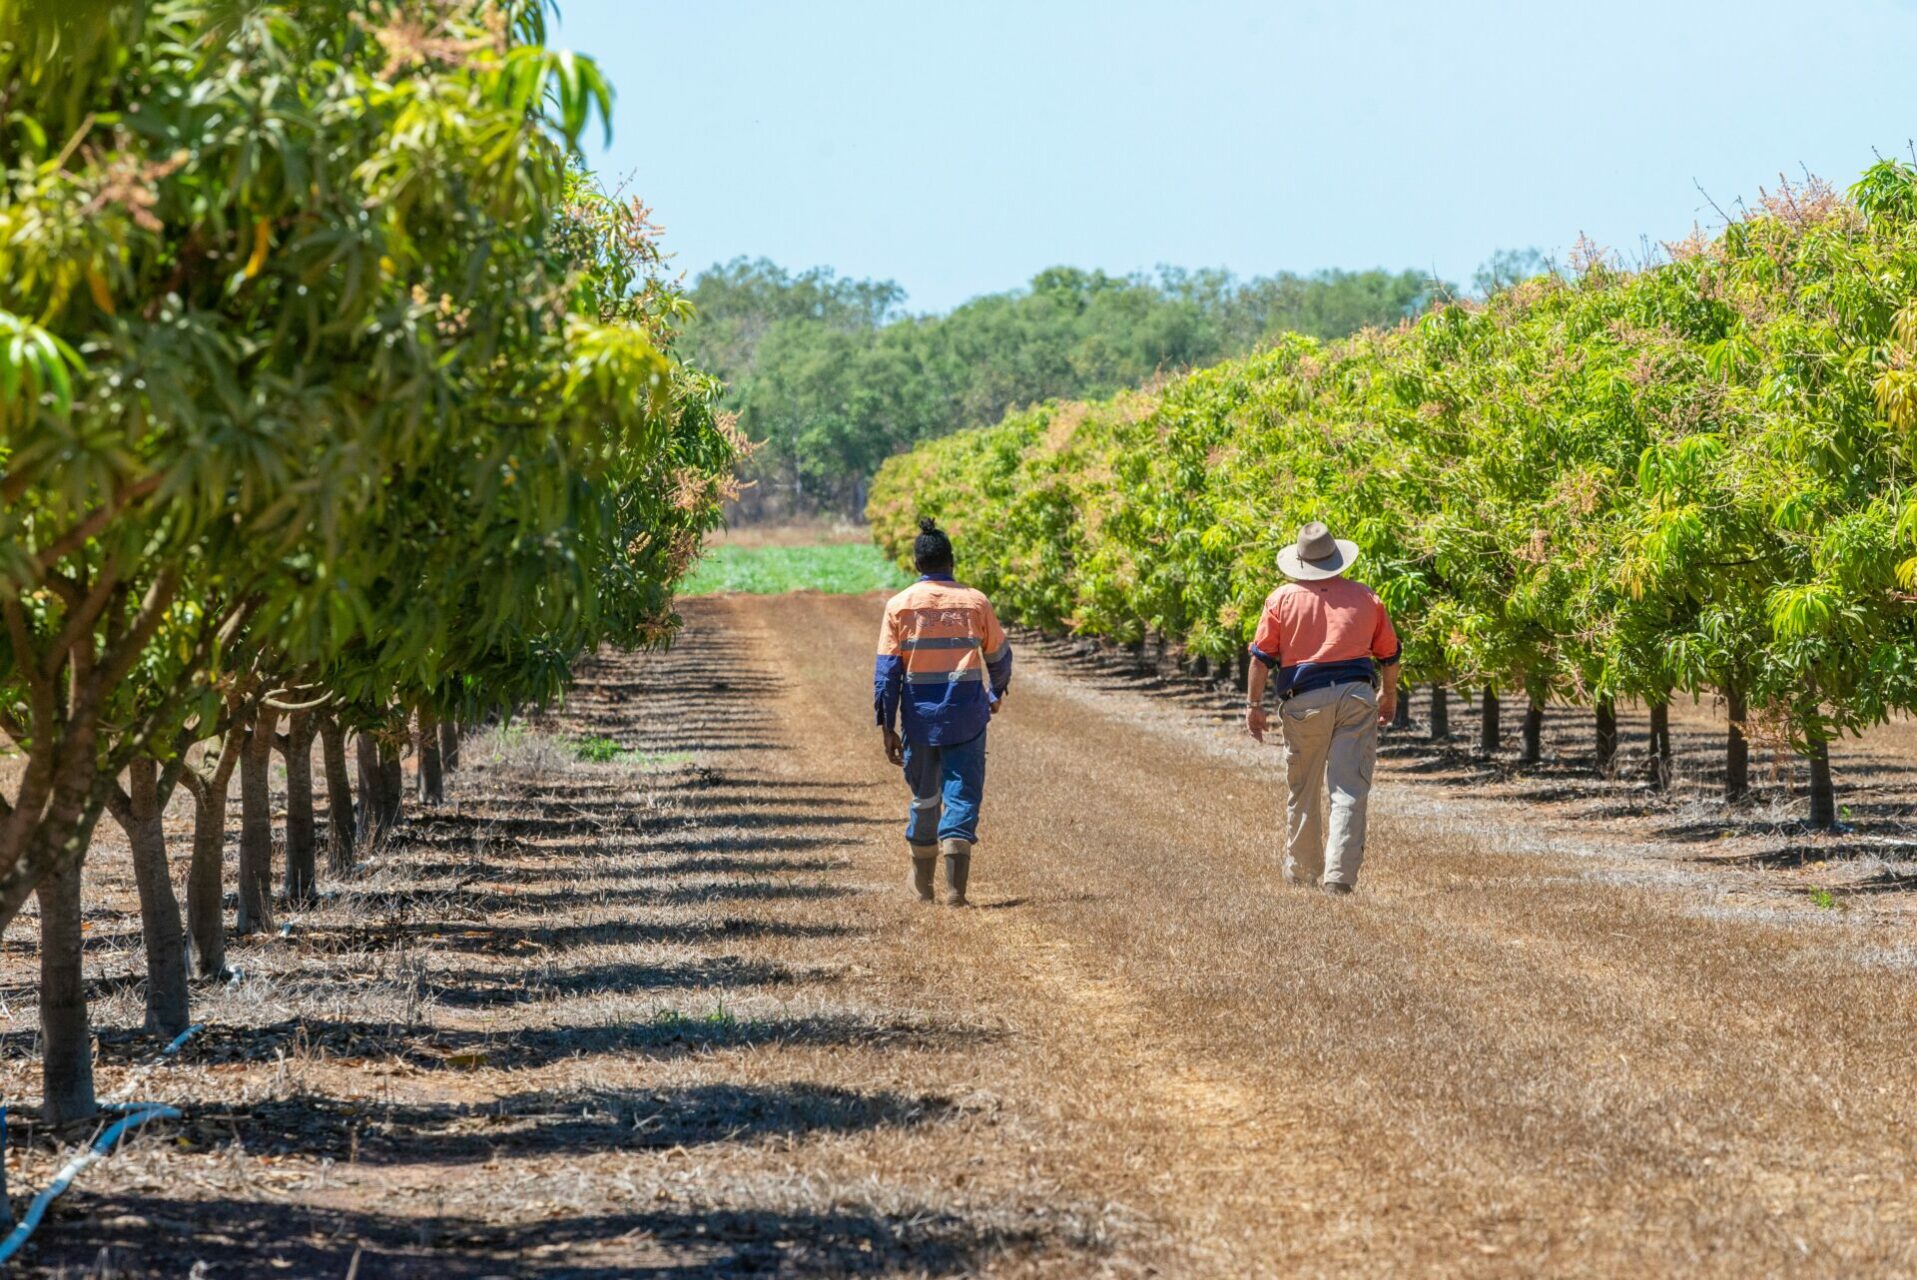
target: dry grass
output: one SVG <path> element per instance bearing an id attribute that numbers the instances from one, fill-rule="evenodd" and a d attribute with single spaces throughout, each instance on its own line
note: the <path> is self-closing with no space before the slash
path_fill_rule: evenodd
<path id="1" fill-rule="evenodd" d="M 545 731 L 470 743 L 453 804 L 416 818 L 402 843 L 279 936 L 240 948 L 245 981 L 197 995 L 210 1028 L 175 1065 L 144 1071 L 124 854 L 98 857 L 90 969 L 101 985 L 102 1085 L 182 1102 L 190 1117 L 94 1171 L 44 1230 L 29 1274 L 82 1274 L 105 1246 L 117 1275 L 342 1275 L 359 1249 L 362 1276 L 721 1274 L 1051 1275 L 1901 1273 L 1914 1269 L 1907 1073 L 1917 942 L 1901 894 L 1849 892 L 1829 908 L 1802 890 L 1903 872 L 1901 855 L 1772 865 L 1743 852 L 1851 846 L 1794 832 L 1763 805 L 1729 814 L 1689 782 L 1669 798 L 1587 776 L 1578 720 L 1554 716 L 1549 761 L 1529 772 L 1403 741 L 1389 748 L 1361 894 L 1341 902 L 1276 888 L 1277 754 L 1232 735 L 1224 697 L 1026 644 L 1008 716 L 994 728 L 991 788 L 970 913 L 920 908 L 903 890 L 899 783 L 879 756 L 865 686 L 874 600 L 809 598 L 695 601 L 688 638 L 666 657 L 608 660 Z M 5 941 L 6 1094 L 33 1096 L 28 934 Z M 1840 777 L 1899 787 L 1894 748 L 1841 754 Z M 1853 786 L 1860 823 L 1862 847 L 1910 815 Z M 604 736 L 641 755 L 621 764 L 584 765 L 565 739 Z M 44 1180 L 58 1144 L 31 1133 L 14 1189 Z M 1702 751 L 1704 724 L 1679 717 L 1686 750 Z"/>
<path id="2" fill-rule="evenodd" d="M 713 534 L 708 542 L 714 546 L 753 549 L 770 547 L 793 548 L 827 545 L 862 544 L 871 542 L 871 532 L 867 526 L 839 519 L 819 517 L 808 519 L 793 519 L 772 523 L 752 523 L 738 524 Z"/>

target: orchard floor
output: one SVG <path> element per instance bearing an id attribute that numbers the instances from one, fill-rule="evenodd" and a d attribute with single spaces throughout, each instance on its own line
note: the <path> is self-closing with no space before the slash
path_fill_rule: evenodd
<path id="1" fill-rule="evenodd" d="M 1836 753 L 1852 833 L 1809 837 L 1770 799 L 1730 814 L 1704 796 L 1708 714 L 1678 716 L 1686 783 L 1668 798 L 1590 774 L 1582 717 L 1553 715 L 1546 764 L 1525 771 L 1404 736 L 1387 742 L 1361 892 L 1342 901 L 1279 886 L 1273 854 L 1280 755 L 1232 732 L 1229 697 L 1063 644 L 1024 644 L 1009 706 L 993 728 L 988 811 L 970 911 L 922 907 L 905 890 L 901 787 L 879 754 L 867 683 L 876 600 L 801 595 L 692 601 L 688 634 L 670 655 L 605 660 L 550 729 L 644 752 L 619 764 L 583 765 L 532 733 L 471 751 L 446 807 L 416 815 L 397 845 L 280 934 L 235 947 L 238 983 L 195 992 L 208 1027 L 166 1066 L 138 1034 L 137 937 L 123 852 L 104 847 L 89 868 L 103 1095 L 171 1100 L 187 1112 L 86 1174 L 34 1240 L 23 1275 L 118 1276 L 1153 1275 L 1917 1275 L 1917 1094 L 1909 1087 L 1917 982 L 1908 843 L 1917 741 L 1900 725 Z M 3 944 L 5 1096 L 35 1097 L 30 921 Z M 16 1128 L 15 1196 L 50 1176 L 56 1137 Z"/>

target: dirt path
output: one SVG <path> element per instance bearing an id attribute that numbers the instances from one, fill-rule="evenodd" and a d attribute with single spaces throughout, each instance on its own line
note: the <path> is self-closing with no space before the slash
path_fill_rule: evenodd
<path id="1" fill-rule="evenodd" d="M 1831 912 L 1743 873 L 1700 867 L 1628 819 L 1458 788 L 1455 762 L 1400 744 L 1385 768 L 1362 893 L 1343 902 L 1275 887 L 1278 754 L 1230 734 L 1208 702 L 1026 653 L 993 740 L 974 911 L 923 908 L 905 892 L 901 789 L 869 725 L 871 600 L 802 596 L 694 602 L 687 641 L 665 658 L 615 659 L 592 676 L 556 727 L 648 753 L 613 766 L 556 763 L 512 746 L 360 882 L 240 958 L 257 977 L 202 1001 L 215 1030 L 141 1089 L 189 1104 L 184 1144 L 151 1142 L 113 1161 L 44 1233 L 36 1265 L 77 1275 L 105 1245 L 120 1275 L 331 1275 L 383 1276 L 785 1274 L 1220 1275 L 1917 1274 L 1909 1045 L 1917 1014 L 1917 944 L 1904 911 L 1867 905 Z M 130 967 L 134 940 L 107 912 L 97 925 L 102 978 Z M 125 1079 L 141 1052 L 130 1036 L 104 1036 L 103 1082 Z M 29 957 L 9 939 L 4 972 L 16 1021 Z M 9 1097 L 33 1092 L 17 1031 L 3 1077 Z M 131 990 L 106 997 L 103 1023 L 138 1025 Z M 39 1182 L 50 1148 L 14 1176 Z"/>

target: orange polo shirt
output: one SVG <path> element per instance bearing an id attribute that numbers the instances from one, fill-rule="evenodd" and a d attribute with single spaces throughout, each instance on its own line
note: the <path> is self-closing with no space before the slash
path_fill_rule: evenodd
<path id="1" fill-rule="evenodd" d="M 1288 581 L 1267 598 L 1250 651 L 1255 658 L 1280 671 L 1277 691 L 1283 695 L 1330 684 L 1374 679 L 1377 664 L 1389 665 L 1399 660 L 1402 647 L 1383 603 L 1370 587 L 1347 578 L 1339 577 L 1308 582 Z"/>

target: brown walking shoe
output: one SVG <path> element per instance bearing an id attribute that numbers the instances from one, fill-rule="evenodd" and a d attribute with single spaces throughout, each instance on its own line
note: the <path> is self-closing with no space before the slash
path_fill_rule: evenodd
<path id="1" fill-rule="evenodd" d="M 1321 886 L 1324 893 L 1329 896 L 1346 896 L 1352 894 L 1354 886 L 1342 883 L 1326 881 Z"/>

